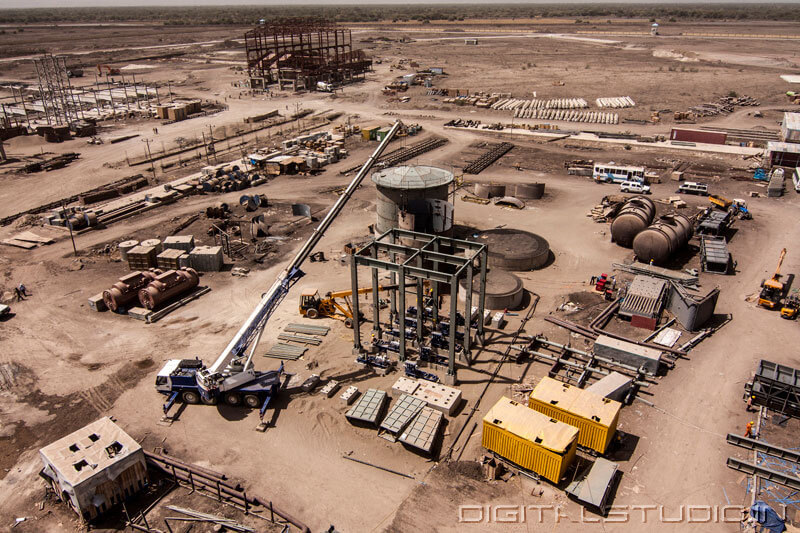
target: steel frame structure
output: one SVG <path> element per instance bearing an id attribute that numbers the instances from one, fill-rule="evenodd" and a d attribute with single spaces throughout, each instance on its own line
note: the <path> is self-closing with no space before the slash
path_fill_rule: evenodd
<path id="1" fill-rule="evenodd" d="M 394 228 L 385 232 L 353 254 L 351 264 L 351 281 L 354 294 L 358 289 L 358 266 L 371 267 L 373 303 L 373 331 L 377 340 L 382 338 L 378 284 L 380 270 L 390 271 L 391 275 L 391 284 L 398 284 L 397 297 L 393 291 L 391 298 L 390 323 L 396 316 L 400 325 L 399 346 L 399 361 L 406 361 L 405 325 L 407 316 L 406 297 L 407 278 L 412 278 L 416 287 L 417 321 L 416 336 L 417 346 L 421 347 L 423 341 L 424 307 L 423 280 L 432 281 L 433 301 L 438 301 L 441 283 L 449 285 L 450 291 L 447 381 L 454 384 L 456 380 L 455 355 L 459 279 L 466 278 L 466 295 L 464 307 L 464 355 L 467 362 L 471 362 L 470 355 L 473 281 L 475 269 L 479 271 L 477 339 L 482 343 L 484 338 L 485 287 L 488 261 L 488 246 L 474 242 Z M 360 333 L 361 323 L 358 298 L 353 298 L 353 315 L 354 351 L 360 353 L 363 349 Z M 433 304 L 432 309 L 434 322 L 439 320 L 438 306 Z M 424 243 L 420 246 L 403 245 L 402 240 Z"/>
<path id="2" fill-rule="evenodd" d="M 745 390 L 754 405 L 762 406 L 787 416 L 800 418 L 800 370 L 765 360 L 761 360 L 751 382 L 745 384 Z"/>
<path id="3" fill-rule="evenodd" d="M 51 54 L 47 54 L 33 60 L 38 79 L 40 95 L 48 124 L 68 124 L 83 118 L 83 110 L 72 89 L 68 74 L 65 57 L 58 57 Z"/>
<path id="4" fill-rule="evenodd" d="M 281 89 L 286 81 L 296 88 L 313 86 L 319 81 L 334 82 L 349 81 L 371 69 L 372 61 L 366 57 L 362 50 L 353 50 L 351 31 L 321 20 L 309 19 L 290 19 L 285 21 L 262 24 L 245 33 L 245 41 L 248 72 L 253 89 L 258 85 L 264 88 L 271 83 L 277 82 Z"/>

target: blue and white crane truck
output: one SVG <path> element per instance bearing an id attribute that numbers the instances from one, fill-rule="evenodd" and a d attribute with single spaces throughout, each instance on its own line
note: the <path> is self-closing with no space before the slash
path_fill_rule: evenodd
<path id="1" fill-rule="evenodd" d="M 234 406 L 245 405 L 251 408 L 259 407 L 262 419 L 272 399 L 282 386 L 282 379 L 285 375 L 283 363 L 277 370 L 263 372 L 255 370 L 252 359 L 260 339 L 269 319 L 295 282 L 305 274 L 299 269 L 328 229 L 401 126 L 401 121 L 396 121 L 388 133 L 294 258 L 278 276 L 271 288 L 262 297 L 259 303 L 235 336 L 212 365 L 207 368 L 200 359 L 169 359 L 158 374 L 156 380 L 156 390 L 169 398 L 163 406 L 165 417 L 176 401 L 192 404 L 202 403 L 212 405 L 222 402 Z"/>

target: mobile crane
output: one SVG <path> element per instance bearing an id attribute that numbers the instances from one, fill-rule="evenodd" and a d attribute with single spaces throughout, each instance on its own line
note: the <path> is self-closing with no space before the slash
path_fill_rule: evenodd
<path id="1" fill-rule="evenodd" d="M 785 248 L 783 248 L 774 274 L 770 279 L 763 281 L 761 285 L 762 289 L 758 299 L 758 305 L 770 309 L 774 309 L 778 306 L 783 294 L 784 288 L 784 284 L 780 281 L 781 275 L 780 270 L 787 251 Z"/>
<path id="2" fill-rule="evenodd" d="M 204 403 L 212 405 L 222 401 L 230 405 L 245 405 L 252 408 L 260 407 L 260 415 L 262 419 L 271 400 L 280 388 L 283 371 L 283 363 L 278 369 L 265 372 L 256 371 L 252 360 L 257 346 L 270 318 L 290 289 L 304 274 L 300 268 L 338 215 L 401 126 L 401 121 L 396 121 L 388 133 L 302 247 L 295 256 L 281 272 L 237 333 L 210 367 L 206 367 L 199 359 L 168 360 L 156 377 L 156 390 L 169 398 L 163 407 L 165 416 L 177 400 L 190 404 Z"/>
<path id="3" fill-rule="evenodd" d="M 352 328 L 354 317 L 350 301 L 353 294 L 352 290 L 329 292 L 322 299 L 318 290 L 314 288 L 310 288 L 303 291 L 300 297 L 299 306 L 299 311 L 300 315 L 312 319 L 320 317 L 326 317 L 339 319 L 343 320 L 344 324 L 347 328 Z M 398 285 L 378 286 L 378 292 L 398 289 Z M 367 287 L 358 289 L 357 294 L 368 294 L 372 292 L 372 287 Z M 341 298 L 344 300 L 344 304 L 340 304 L 337 300 Z"/>

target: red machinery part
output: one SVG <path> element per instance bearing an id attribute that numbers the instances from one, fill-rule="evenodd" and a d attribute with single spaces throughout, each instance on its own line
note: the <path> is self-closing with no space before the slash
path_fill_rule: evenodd
<path id="1" fill-rule="evenodd" d="M 107 290 L 102 293 L 103 299 L 108 309 L 115 312 L 120 308 L 126 307 L 137 300 L 139 291 L 155 279 L 161 272 L 159 269 L 154 271 L 137 271 L 122 277 Z"/>
<path id="2" fill-rule="evenodd" d="M 177 270 L 170 270 L 158 276 L 153 280 L 144 288 L 138 292 L 139 301 L 144 308 L 152 310 L 158 307 L 163 303 L 177 296 L 188 292 L 196 287 L 200 281 L 197 273 L 194 269 L 188 268 Z"/>

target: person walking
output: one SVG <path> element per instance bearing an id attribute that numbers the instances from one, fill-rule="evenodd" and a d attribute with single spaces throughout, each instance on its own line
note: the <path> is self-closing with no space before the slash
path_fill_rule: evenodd
<path id="1" fill-rule="evenodd" d="M 22 301 L 24 299 L 20 290 L 19 287 L 15 287 L 14 290 L 15 296 L 15 300 L 18 302 Z"/>
<path id="2" fill-rule="evenodd" d="M 19 292 L 25 297 L 29 296 L 29 295 L 25 286 L 23 283 L 20 283 L 18 287 Z"/>

